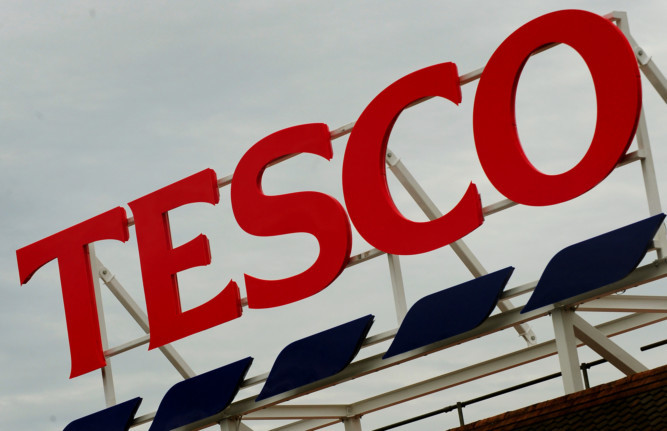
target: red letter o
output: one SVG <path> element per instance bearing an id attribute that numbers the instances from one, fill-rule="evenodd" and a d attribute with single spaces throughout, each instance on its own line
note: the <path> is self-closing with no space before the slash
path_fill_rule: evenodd
<path id="1" fill-rule="evenodd" d="M 476 92 L 473 120 L 474 135 L 478 156 L 485 173 L 497 190 L 514 202 L 537 206 L 553 205 L 572 199 L 588 191 L 609 175 L 629 147 L 636 131 L 641 105 L 641 87 L 639 73 L 633 50 L 619 29 L 603 17 L 585 11 L 567 10 L 548 14 L 527 23 L 512 34 L 498 47 L 485 67 Z M 577 51 L 585 61 L 591 73 L 595 87 L 597 104 L 597 122 L 591 145 L 582 160 L 570 170 L 558 175 L 546 175 L 535 168 L 526 157 L 518 137 L 514 109 L 516 90 L 521 72 L 531 53 L 551 43 L 565 43 Z"/>

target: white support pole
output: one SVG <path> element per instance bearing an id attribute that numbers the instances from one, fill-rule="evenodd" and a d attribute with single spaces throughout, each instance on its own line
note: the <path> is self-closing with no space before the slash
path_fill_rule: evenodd
<path id="1" fill-rule="evenodd" d="M 345 431 L 362 431 L 360 417 L 355 417 L 347 418 L 343 419 L 343 421 Z"/>
<path id="2" fill-rule="evenodd" d="M 93 283 L 100 330 L 100 334 L 103 350 L 108 349 L 108 339 L 104 314 L 102 298 L 99 280 L 99 273 L 100 265 L 95 253 L 95 248 L 93 244 L 89 244 L 88 249 L 91 266 L 91 271 L 93 278 Z M 101 370 L 106 407 L 110 407 L 116 404 L 116 400 L 114 383 L 110 357 L 105 357 L 106 365 Z"/>
<path id="3" fill-rule="evenodd" d="M 387 150 L 386 158 L 386 162 L 392 172 L 407 191 L 430 220 L 437 219 L 443 215 L 437 207 L 400 159 L 394 152 Z M 488 274 L 488 272 L 462 239 L 450 244 L 451 248 L 468 269 L 474 277 L 478 277 Z M 536 336 L 528 324 L 515 325 L 515 330 L 523 337 L 529 346 L 536 344 Z M 503 312 L 515 308 L 510 300 L 506 299 L 498 301 L 498 308 Z"/>
<path id="4" fill-rule="evenodd" d="M 576 310 L 580 312 L 584 311 L 589 312 L 624 312 L 663 313 L 667 313 L 667 296 L 621 295 L 612 295 L 594 300 L 580 305 Z"/>
<path id="5" fill-rule="evenodd" d="M 580 340 L 626 375 L 631 375 L 640 372 L 649 370 L 644 365 L 623 349 L 579 316 L 572 312 L 571 315 L 574 331 L 574 335 Z"/>
<path id="6" fill-rule="evenodd" d="M 652 60 L 645 50 L 641 48 L 631 34 L 629 27 L 629 22 L 626 12 L 619 11 L 615 11 L 606 16 L 617 21 L 619 29 L 623 32 L 633 49 L 638 61 L 640 69 L 644 74 L 664 101 L 667 102 L 667 80 L 659 69 Z"/>
<path id="7" fill-rule="evenodd" d="M 482 207 L 482 212 L 485 217 L 507 209 L 512 207 L 518 205 L 517 203 L 508 199 L 504 199 L 486 206 Z"/>
<path id="8" fill-rule="evenodd" d="M 400 326 L 407 312 L 407 305 L 400 263 L 399 256 L 391 254 L 387 254 L 390 272 L 392 287 L 394 301 L 398 325 Z"/>
<path id="9" fill-rule="evenodd" d="M 560 308 L 553 310 L 552 315 L 555 337 L 564 388 L 566 394 L 577 392 L 584 389 L 584 385 L 580 370 L 579 360 L 577 350 L 577 340 L 574 333 L 573 317 L 574 311 L 567 309 Z"/>
<path id="10" fill-rule="evenodd" d="M 252 428 L 241 422 L 241 418 L 229 418 L 222 420 L 219 424 L 221 431 L 253 431 Z"/>
<path id="11" fill-rule="evenodd" d="M 104 352 L 106 357 L 112 357 L 133 349 L 138 347 L 142 345 L 148 344 L 150 340 L 150 334 L 146 334 L 143 336 L 118 346 L 113 347 L 105 350 Z"/>
<path id="12" fill-rule="evenodd" d="M 643 107 L 642 107 L 636 134 L 639 151 L 641 158 L 641 163 L 650 215 L 655 215 L 662 212 L 654 165 Z M 608 16 L 616 20 L 619 28 L 623 33 L 632 47 L 641 70 L 665 102 L 667 102 L 667 80 L 643 48 L 641 48 L 633 37 L 630 31 L 627 13 L 615 11 Z M 667 232 L 663 224 L 656 235 L 655 245 L 659 259 L 663 258 L 667 242 Z"/>
<path id="13" fill-rule="evenodd" d="M 297 421 L 290 424 L 279 427 L 272 429 L 272 431 L 308 431 L 317 429 L 340 423 L 341 419 L 307 419 L 305 420 Z"/>
<path id="14" fill-rule="evenodd" d="M 240 431 L 240 418 L 227 418 L 219 422 L 220 427 L 221 431 Z"/>
<path id="15" fill-rule="evenodd" d="M 347 267 L 353 266 L 382 255 L 386 253 L 375 248 L 373 248 L 358 254 L 350 257 Z"/>
<path id="16" fill-rule="evenodd" d="M 640 63 L 640 68 L 641 70 L 655 89 L 665 102 L 667 102 L 667 80 L 655 63 L 649 58 L 644 64 Z M 646 54 L 642 51 L 639 51 L 638 54 Z"/>
<path id="17" fill-rule="evenodd" d="M 655 168 L 653 160 L 647 126 L 643 108 L 640 113 L 639 122 L 636 134 L 639 151 L 641 156 L 641 165 L 648 205 L 650 215 L 662 214 L 662 210 L 658 188 Z M 667 247 L 667 234 L 664 223 L 659 229 L 654 240 L 654 245 L 657 251 L 658 259 L 664 258 L 664 252 Z"/>
<path id="18" fill-rule="evenodd" d="M 342 404 L 313 404 L 307 405 L 285 404 L 268 407 L 242 416 L 244 420 L 278 420 L 301 419 L 338 419 L 347 417 L 350 413 L 349 406 Z"/>
<path id="19" fill-rule="evenodd" d="M 147 335 L 149 332 L 148 317 L 115 277 L 96 257 L 95 260 L 99 268 L 99 274 L 105 284 L 113 294 L 138 324 Z M 159 347 L 160 350 L 168 360 L 176 369 L 183 378 L 187 378 L 194 377 L 196 374 L 175 349 L 173 346 L 169 345 Z"/>

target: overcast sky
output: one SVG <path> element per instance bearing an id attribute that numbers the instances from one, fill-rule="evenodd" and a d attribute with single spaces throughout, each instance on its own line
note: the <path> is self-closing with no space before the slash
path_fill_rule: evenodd
<path id="1" fill-rule="evenodd" d="M 438 63 L 455 62 L 461 74 L 482 67 L 501 42 L 521 25 L 545 13 L 573 6 L 601 14 L 626 9 L 634 38 L 667 72 L 667 7 L 663 1 L 484 1 L 341 1 L 165 2 L 3 1 L 0 16 L 0 80 L 0 294 L 0 429 L 59 431 L 71 421 L 105 407 L 99 371 L 69 380 L 70 359 L 57 265 L 54 261 L 42 268 L 27 285 L 20 287 L 15 250 L 113 208 L 126 203 L 208 167 L 221 177 L 231 174 L 242 155 L 257 141 L 275 131 L 299 124 L 322 122 L 334 129 L 357 119 L 367 104 L 385 87 L 410 72 Z M 256 358 L 248 376 L 267 372 L 281 349 L 290 342 L 370 313 L 377 317 L 371 335 L 397 326 L 385 256 L 348 270 L 324 292 L 296 304 L 269 310 L 245 310 L 241 318 L 173 344 L 198 374 L 248 356 Z M 638 163 L 619 169 L 587 195 L 552 208 L 517 207 L 487 218 L 483 226 L 464 239 L 489 271 L 516 266 L 509 288 L 538 278 L 550 258 L 563 247 L 649 216 Z M 577 163 L 588 147 L 595 125 L 595 94 L 584 62 L 568 47 L 559 47 L 530 59 L 519 82 L 516 122 L 530 161 L 547 173 L 561 173 Z M 305 234 L 260 239 L 243 233 L 233 218 L 227 186 L 218 205 L 196 204 L 173 211 L 171 218 L 175 246 L 204 232 L 211 243 L 212 265 L 179 274 L 184 309 L 206 302 L 233 278 L 242 288 L 244 272 L 260 278 L 284 278 L 309 268 L 317 252 L 317 241 Z M 484 206 L 503 199 L 485 177 L 476 155 L 471 131 L 476 83 L 465 85 L 460 106 L 436 99 L 405 112 L 398 121 L 389 144 L 443 211 L 450 210 L 472 180 L 478 185 Z M 311 398 L 315 402 L 348 403 L 524 346 L 514 331 L 506 330 L 484 343 L 448 350 L 374 376 L 337 387 Z M 141 415 L 155 410 L 164 392 L 181 378 L 159 354 L 144 346 L 112 360 L 118 402 L 142 395 Z M 346 139 L 338 139 L 331 162 L 315 156 L 300 156 L 266 171 L 263 187 L 268 194 L 314 189 L 343 201 L 340 177 Z M 362 418 L 366 430 L 559 370 L 555 358 L 505 373 L 490 380 L 468 384 L 413 403 Z M 426 255 L 402 258 L 408 303 L 472 277 L 447 247 Z M 140 304 L 144 302 L 134 228 L 129 243 L 99 242 L 97 255 Z M 667 108 L 643 77 L 645 108 L 661 191 L 667 190 Z M 473 420 L 562 394 L 559 382 L 525 390 L 522 395 L 466 409 L 466 420 Z M 111 347 L 143 335 L 139 328 L 105 290 L 104 303 Z M 665 323 L 620 341 L 650 367 L 664 364 L 664 351 L 638 354 L 638 347 L 664 338 Z M 426 219 L 392 178 L 389 185 L 400 211 L 417 221 Z M 549 319 L 532 323 L 540 342 L 554 337 Z M 593 383 L 621 377 L 615 369 L 602 367 L 593 371 Z M 430 420 L 433 427 L 456 426 L 454 414 Z M 355 232 L 353 255 L 370 248 Z M 657 281 L 643 291 L 657 294 L 666 284 Z M 248 423 L 257 431 L 276 424 Z M 597 358 L 582 351 L 582 361 Z M 258 386 L 242 395 L 258 393 Z"/>

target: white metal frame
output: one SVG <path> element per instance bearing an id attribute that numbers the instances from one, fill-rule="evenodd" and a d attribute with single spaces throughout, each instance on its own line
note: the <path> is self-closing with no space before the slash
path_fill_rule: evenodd
<path id="1" fill-rule="evenodd" d="M 667 319 L 667 296 L 611 295 L 667 276 L 667 260 L 664 256 L 667 239 L 664 224 L 653 242 L 658 257 L 653 263 L 638 268 L 623 280 L 565 301 L 523 314 L 518 313 L 522 307 L 515 307 L 510 299 L 532 292 L 536 281 L 506 290 L 498 304 L 500 312 L 472 331 L 384 360 L 381 354 L 355 361 L 339 374 L 256 403 L 253 396 L 236 401 L 222 413 L 205 421 L 178 428 L 183 431 L 219 423 L 221 431 L 252 430 L 245 422 L 255 420 L 295 420 L 291 424 L 274 429 L 291 431 L 316 429 L 343 422 L 346 431 L 362 431 L 360 417 L 379 410 L 553 355 L 558 355 L 565 394 L 584 389 L 579 366 L 577 348 L 584 343 L 628 376 L 647 369 L 640 362 L 608 338 L 613 336 L 659 322 Z M 512 326 L 528 343 L 525 348 L 369 398 L 346 404 L 318 405 L 283 404 L 311 392 L 382 370 L 468 340 L 499 331 Z M 111 357 L 149 343 L 148 317 L 112 273 L 97 257 L 92 244 L 89 248 L 94 277 L 102 341 L 107 364 L 101 371 L 106 404 L 110 406 L 116 403 Z M 108 347 L 99 278 L 147 335 L 114 347 Z M 625 156 L 619 167 L 640 160 L 650 215 L 662 212 L 645 117 L 642 109 L 637 135 L 638 150 Z M 429 219 L 440 218 L 441 212 L 395 153 L 388 150 L 386 158 L 387 166 Z M 667 102 L 667 80 L 644 50 L 639 46 L 630 33 L 626 12 L 613 12 L 605 17 L 616 23 L 631 43 L 641 70 L 661 97 Z M 399 256 L 387 255 L 398 325 L 408 313 Z M 475 278 L 488 272 L 462 239 L 450 246 Z M 539 343 L 527 322 L 551 314 L 555 335 L 553 339 Z M 172 346 L 166 345 L 159 349 L 184 379 L 196 374 Z M 593 326 L 580 317 L 582 311 L 633 313 L 627 316 Z M 385 254 L 377 249 L 370 249 L 351 258 L 348 266 L 353 266 Z M 394 338 L 395 329 L 367 337 L 363 348 Z M 484 215 L 488 216 L 517 204 L 506 199 L 483 208 Z M 331 131 L 331 140 L 350 134 L 355 125 L 351 123 Z M 260 384 L 266 380 L 268 372 L 245 379 L 242 388 Z M 480 78 L 482 68 L 460 76 L 461 86 Z M 155 412 L 136 418 L 133 426 L 152 421 Z M 218 186 L 223 187 L 232 183 L 231 175 L 218 179 Z M 134 225 L 131 217 L 128 225 Z"/>

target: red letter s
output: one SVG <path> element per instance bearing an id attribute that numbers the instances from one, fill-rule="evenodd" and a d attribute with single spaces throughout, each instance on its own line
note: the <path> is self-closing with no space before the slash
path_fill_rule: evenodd
<path id="1" fill-rule="evenodd" d="M 311 296 L 328 286 L 341 273 L 348 261 L 351 248 L 351 230 L 345 211 L 339 202 L 325 194 L 313 192 L 302 192 L 276 196 L 268 196 L 263 193 L 261 183 L 264 171 L 268 164 L 284 156 L 297 153 L 309 153 L 321 156 L 329 160 L 333 156 L 328 127 L 324 124 L 306 124 L 278 131 L 259 141 L 242 157 L 233 175 L 231 186 L 231 200 L 235 217 L 239 225 L 248 233 L 259 236 L 271 236 L 302 232 L 315 236 L 320 246 L 320 253 L 314 264 L 302 273 L 282 280 L 263 280 L 245 274 L 246 288 L 249 308 L 269 308 L 291 303 Z"/>

